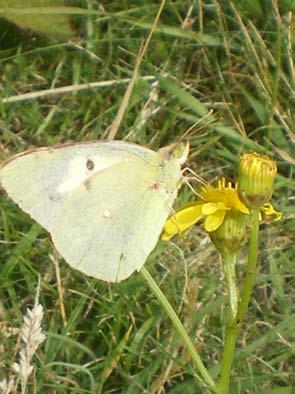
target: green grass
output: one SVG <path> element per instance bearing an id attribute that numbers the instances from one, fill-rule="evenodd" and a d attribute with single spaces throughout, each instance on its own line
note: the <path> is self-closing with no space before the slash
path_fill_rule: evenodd
<path id="1" fill-rule="evenodd" d="M 189 166 L 208 182 L 222 175 L 234 181 L 239 154 L 253 150 L 270 154 L 277 162 L 279 174 L 276 181 L 273 204 L 285 214 L 280 222 L 262 226 L 258 274 L 251 305 L 240 336 L 236 353 L 230 394 L 243 393 L 286 394 L 295 391 L 295 366 L 294 191 L 295 72 L 294 67 L 295 25 L 293 1 L 197 1 L 185 29 L 181 28 L 192 2 L 176 0 L 166 5 L 141 66 L 140 76 L 153 76 L 154 80 L 138 79 L 117 136 L 156 149 L 181 138 L 187 130 L 191 148 Z M 29 382 L 28 392 L 47 393 L 193 393 L 203 393 L 186 352 L 167 317 L 154 298 L 140 274 L 134 274 L 126 281 L 112 285 L 88 278 L 60 261 L 60 271 L 66 320 L 62 319 L 60 300 L 49 235 L 16 207 L 3 193 L 0 197 L 0 378 L 7 376 L 18 350 L 17 335 L 9 334 L 10 329 L 20 327 L 25 309 L 33 304 L 39 273 L 42 277 L 40 301 L 45 311 L 43 326 L 48 337 L 34 358 L 36 370 Z M 152 1 L 115 1 L 104 3 L 104 11 L 95 16 L 70 16 L 74 34 L 70 43 L 67 38 L 49 38 L 1 20 L 0 31 L 0 66 L 1 72 L 0 93 L 3 98 L 76 84 L 131 78 L 139 48 L 152 25 L 159 5 Z M 160 242 L 146 266 L 179 314 L 212 376 L 217 376 L 224 336 L 226 288 L 218 255 L 200 225 L 185 236 L 168 243 Z M 105 137 L 105 131 L 116 115 L 127 85 L 120 84 L 53 95 L 7 103 L 0 101 L 0 160 L 31 147 L 47 146 L 70 141 L 96 140 Z M 184 187 L 175 206 L 194 199 L 188 188 Z M 238 264 L 239 281 L 243 279 L 246 248 Z M 150 110 L 142 123 L 143 110 L 153 90 L 156 94 L 149 105 Z M 70 3 L 87 9 L 86 1 Z"/>

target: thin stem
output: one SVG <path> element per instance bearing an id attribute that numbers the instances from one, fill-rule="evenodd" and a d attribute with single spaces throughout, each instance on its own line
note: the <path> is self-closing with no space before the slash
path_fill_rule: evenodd
<path id="1" fill-rule="evenodd" d="M 230 310 L 230 317 L 231 323 L 235 317 L 236 317 L 238 305 L 238 290 L 236 284 L 236 275 L 235 271 L 236 259 L 236 253 L 225 253 L 222 257 L 222 262 L 224 274 L 227 282 L 228 290 L 228 294 Z"/>
<path id="2" fill-rule="evenodd" d="M 188 352 L 189 353 L 196 368 L 200 374 L 202 378 L 203 383 L 207 385 L 210 390 L 215 393 L 217 392 L 215 383 L 208 371 L 204 365 L 201 358 L 196 350 L 183 325 L 169 302 L 163 293 L 147 270 L 143 266 L 140 272 L 147 282 L 150 288 L 165 311 L 169 317 L 175 328 L 182 339 Z"/>
<path id="3" fill-rule="evenodd" d="M 229 388 L 230 376 L 234 352 L 238 334 L 243 320 L 246 314 L 255 280 L 256 266 L 257 261 L 259 234 L 259 211 L 254 209 L 251 213 L 251 220 L 250 235 L 247 267 L 245 280 L 240 303 L 239 303 L 236 317 L 229 325 L 226 330 L 226 336 L 223 355 L 221 364 L 220 379 L 218 384 L 219 394 L 228 394 Z"/>
<path id="4" fill-rule="evenodd" d="M 256 276 L 256 267 L 258 250 L 259 234 L 259 210 L 253 210 L 251 214 L 251 218 L 250 239 L 249 246 L 248 259 L 247 270 L 240 304 L 239 305 L 236 320 L 236 324 L 239 325 L 246 315 L 252 291 Z"/>

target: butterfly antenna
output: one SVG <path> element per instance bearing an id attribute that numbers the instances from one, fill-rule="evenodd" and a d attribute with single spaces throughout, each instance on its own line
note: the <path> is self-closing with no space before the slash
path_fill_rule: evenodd
<path id="1" fill-rule="evenodd" d="M 188 128 L 181 137 L 181 141 L 182 141 L 187 137 L 189 137 L 190 132 L 192 132 L 196 127 L 197 126 L 201 123 L 214 112 L 213 111 L 212 109 L 208 111 L 208 113 L 201 118 L 199 119 Z M 201 128 L 209 126 L 208 125 L 207 123 L 206 125 L 202 125 L 202 127 Z"/>

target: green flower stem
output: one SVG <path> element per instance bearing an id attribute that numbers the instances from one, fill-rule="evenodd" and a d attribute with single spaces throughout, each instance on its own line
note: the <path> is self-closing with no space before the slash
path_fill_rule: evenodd
<path id="1" fill-rule="evenodd" d="M 227 282 L 228 289 L 228 293 L 230 309 L 230 315 L 231 323 L 235 317 L 236 317 L 238 305 L 238 290 L 236 286 L 236 275 L 235 271 L 236 259 L 237 256 L 236 253 L 230 253 L 228 252 L 223 254 L 222 258 L 222 262 L 224 274 Z"/>
<path id="2" fill-rule="evenodd" d="M 238 311 L 236 319 L 236 324 L 239 326 L 241 322 L 244 318 L 247 312 L 248 307 L 253 287 L 256 277 L 256 269 L 258 249 L 259 235 L 259 218 L 260 214 L 258 209 L 251 211 L 251 221 L 250 236 L 248 256 L 248 261 L 246 275 L 240 305 L 239 303 Z"/>
<path id="3" fill-rule="evenodd" d="M 210 375 L 208 371 L 204 365 L 201 358 L 197 352 L 183 325 L 169 302 L 163 293 L 145 267 L 142 268 L 140 272 L 147 282 L 150 288 L 165 311 L 169 317 L 175 328 L 182 339 L 188 352 L 189 353 L 196 368 L 201 376 L 203 381 L 208 387 L 212 392 L 217 393 L 216 386 L 214 381 Z"/>
<path id="4" fill-rule="evenodd" d="M 220 375 L 220 379 L 218 384 L 219 394 L 228 394 L 229 390 L 230 375 L 235 347 L 241 324 L 246 314 L 248 307 L 256 275 L 256 267 L 258 250 L 259 232 L 259 210 L 253 210 L 251 213 L 251 220 L 250 235 L 247 267 L 245 280 L 240 302 L 238 306 L 237 314 L 234 320 L 229 325 L 226 330 L 226 335 L 223 355 L 221 364 Z"/>

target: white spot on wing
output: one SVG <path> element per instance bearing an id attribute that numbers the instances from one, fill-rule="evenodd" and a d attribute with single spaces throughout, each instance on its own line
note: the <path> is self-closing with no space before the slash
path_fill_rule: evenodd
<path id="1" fill-rule="evenodd" d="M 110 218 L 111 217 L 111 213 L 109 209 L 104 209 L 102 213 L 103 217 L 106 218 Z"/>
<path id="2" fill-rule="evenodd" d="M 85 181 L 88 177 L 92 175 L 91 173 L 90 175 L 85 164 L 85 157 L 78 157 L 80 158 L 75 158 L 69 162 L 69 165 L 67 173 L 64 177 L 65 180 L 61 183 L 59 185 L 57 188 L 57 192 L 62 194 L 65 193 L 69 192 L 78 186 Z"/>

